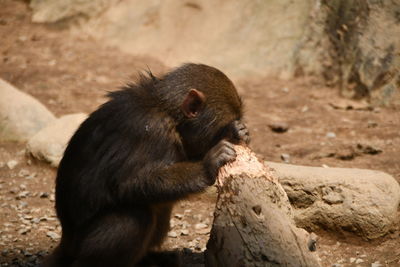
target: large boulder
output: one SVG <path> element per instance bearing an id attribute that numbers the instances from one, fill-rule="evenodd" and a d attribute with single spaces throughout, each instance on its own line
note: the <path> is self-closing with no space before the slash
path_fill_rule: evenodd
<path id="1" fill-rule="evenodd" d="M 75 114 L 66 115 L 56 120 L 52 123 L 43 129 L 30 139 L 27 145 L 27 150 L 30 154 L 39 159 L 50 163 L 52 166 L 57 167 L 63 155 L 65 149 L 70 139 L 79 126 L 87 117 L 87 114 L 79 113 Z"/>
<path id="2" fill-rule="evenodd" d="M 139 54 L 147 54 L 160 58 L 168 65 L 174 66 L 187 61 L 203 62 L 223 69 L 231 78 L 246 78 L 250 75 L 278 75 L 282 77 L 291 77 L 298 74 L 313 74 L 324 79 L 330 84 L 340 86 L 343 95 L 356 98 L 367 97 L 375 104 L 400 106 L 400 73 L 399 69 L 400 59 L 400 18 L 400 6 L 397 1 L 376 1 L 342 0 L 320 1 L 308 0 L 302 1 L 280 0 L 258 1 L 245 0 L 239 1 L 212 0 L 192 1 L 170 0 L 151 0 L 147 1 L 135 0 L 32 0 L 33 20 L 39 22 L 71 21 L 70 18 L 79 17 L 91 18 L 90 22 L 82 25 L 87 32 L 121 48 L 128 53 Z"/>
<path id="3" fill-rule="evenodd" d="M 393 226 L 397 219 L 397 211 L 400 200 L 400 187 L 397 181 L 391 176 L 383 172 L 370 170 L 342 168 L 329 168 L 300 166 L 268 162 L 266 164 L 273 169 L 275 177 L 279 179 L 287 194 L 294 209 L 295 219 L 298 226 L 314 231 L 320 227 L 336 231 L 351 231 L 367 239 L 372 239 L 385 235 Z"/>
<path id="4" fill-rule="evenodd" d="M 55 116 L 42 104 L 37 100 L 31 96 L 20 91 L 4 80 L 0 79 L 0 140 L 5 141 L 26 141 L 44 127 L 55 120 Z"/>
<path id="5" fill-rule="evenodd" d="M 200 62 L 216 66 L 226 71 L 229 75 L 244 75 L 256 73 L 262 75 L 266 73 L 284 75 L 292 71 L 293 65 L 293 55 L 300 43 L 308 20 L 308 14 L 314 2 L 310 0 L 304 1 L 279 0 L 265 1 L 234 1 L 214 0 L 192 1 L 170 0 L 161 1 L 155 0 L 146 1 L 136 0 L 118 1 L 95 18 L 92 14 L 108 0 L 32 0 L 31 5 L 34 11 L 33 20 L 43 22 L 53 22 L 67 17 L 63 13 L 91 15 L 93 20 L 81 27 L 97 37 L 102 38 L 109 43 L 120 47 L 126 52 L 136 54 L 148 54 L 162 59 L 167 65 L 175 66 L 187 61 Z M 91 5 L 92 9 L 87 8 Z"/>

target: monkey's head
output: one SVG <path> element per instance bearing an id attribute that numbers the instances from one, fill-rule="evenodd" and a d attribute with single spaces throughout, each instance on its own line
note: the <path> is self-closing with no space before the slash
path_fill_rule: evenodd
<path id="1" fill-rule="evenodd" d="M 231 80 L 223 73 L 217 69 L 206 65 L 198 64 L 186 64 L 164 76 L 160 81 L 164 90 L 164 102 L 170 104 L 178 122 L 177 129 L 182 138 L 182 141 L 189 158 L 202 158 L 209 149 L 215 145 L 222 139 L 227 139 L 232 142 L 240 142 L 234 132 L 234 122 L 242 120 L 242 102 Z"/>

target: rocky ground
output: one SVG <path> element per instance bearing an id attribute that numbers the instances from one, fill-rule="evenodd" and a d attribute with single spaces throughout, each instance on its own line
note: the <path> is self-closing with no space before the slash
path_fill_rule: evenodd
<path id="1" fill-rule="evenodd" d="M 246 120 L 252 136 L 251 148 L 262 158 L 266 160 L 313 166 L 366 168 L 380 170 L 390 174 L 400 182 L 400 137 L 399 133 L 400 117 L 399 110 L 387 108 L 372 108 L 367 103 L 347 101 L 339 97 L 335 88 L 327 88 L 310 78 L 302 78 L 286 81 L 266 77 L 235 82 L 246 106 Z M 0 0 L 0 77 L 39 100 L 58 116 L 76 112 L 90 112 L 105 100 L 104 94 L 131 79 L 138 71 L 149 68 L 156 74 L 168 70 L 159 60 L 146 56 L 130 56 L 89 37 L 71 33 L 61 25 L 46 26 L 29 22 L 31 14 L 25 1 Z M 0 142 L 0 266 L 34 266 L 58 243 L 60 230 L 54 212 L 54 185 L 55 169 L 26 155 L 25 144 Z M 400 266 L 399 230 L 397 228 L 385 237 L 371 241 L 363 240 L 350 233 L 331 233 L 320 229 L 318 250 L 324 266 Z M 183 250 L 186 266 L 202 266 L 202 257 L 211 224 L 215 195 L 207 194 L 193 197 L 177 205 L 171 222 L 172 228 L 164 248 Z"/>

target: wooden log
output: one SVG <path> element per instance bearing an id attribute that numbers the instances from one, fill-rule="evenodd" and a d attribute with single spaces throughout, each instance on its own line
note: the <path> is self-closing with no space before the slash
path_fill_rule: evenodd
<path id="1" fill-rule="evenodd" d="M 270 170 L 265 167 L 248 148 L 241 146 L 235 146 L 238 156 L 235 162 L 222 168 L 217 179 L 218 197 L 215 211 L 213 224 L 205 255 L 206 267 L 279 266 L 302 266 L 309 267 L 320 266 L 319 259 L 315 252 L 311 252 L 315 247 L 315 241 L 305 230 L 295 227 L 292 210 L 287 196 L 281 185 L 271 174 Z"/>

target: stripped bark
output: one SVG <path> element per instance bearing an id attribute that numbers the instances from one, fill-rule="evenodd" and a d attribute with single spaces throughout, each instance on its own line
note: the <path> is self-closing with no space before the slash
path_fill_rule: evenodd
<path id="1" fill-rule="evenodd" d="M 311 241 L 310 236 L 306 231 L 295 226 L 291 207 L 287 195 L 277 180 L 272 176 L 270 171 L 261 163 L 249 149 L 242 146 L 235 146 L 238 156 L 235 162 L 224 167 L 221 171 L 217 180 L 218 198 L 214 215 L 214 220 L 206 252 L 206 267 L 265 266 L 305 266 L 309 267 L 320 266 L 317 255 L 310 251 L 315 244 Z"/>

